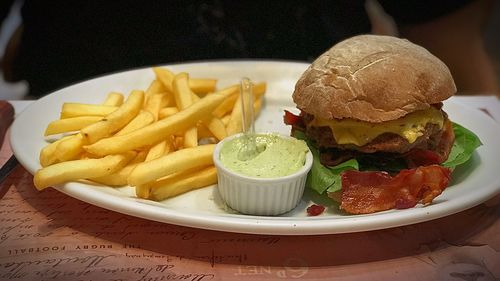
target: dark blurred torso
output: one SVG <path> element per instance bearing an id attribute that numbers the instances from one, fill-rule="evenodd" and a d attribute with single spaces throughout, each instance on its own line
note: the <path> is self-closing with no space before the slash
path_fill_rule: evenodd
<path id="1" fill-rule="evenodd" d="M 331 5 L 329 1 L 120 1 L 46 1 L 26 0 L 22 12 L 24 28 L 17 66 L 22 77 L 30 82 L 31 95 L 39 96 L 71 83 L 106 73 L 144 66 L 197 60 L 247 58 L 278 59 L 307 61 L 319 55 L 336 42 L 348 36 L 369 31 L 370 25 L 363 11 L 363 1 L 341 1 Z"/>

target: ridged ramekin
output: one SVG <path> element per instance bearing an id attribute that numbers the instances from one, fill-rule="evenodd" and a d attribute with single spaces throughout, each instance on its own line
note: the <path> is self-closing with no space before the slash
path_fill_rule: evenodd
<path id="1" fill-rule="evenodd" d="M 229 141 L 242 135 L 238 134 L 229 137 L 219 142 L 215 148 L 213 156 L 213 160 L 217 170 L 218 183 L 217 188 L 221 197 L 229 207 L 243 214 L 256 215 L 267 215 L 265 216 L 279 215 L 287 212 L 296 207 L 303 195 L 308 172 L 309 172 L 312 166 L 313 159 L 311 151 L 307 152 L 304 166 L 294 173 L 283 177 L 267 178 L 261 178 L 248 176 L 236 173 L 225 167 L 220 160 L 220 151 L 225 142 Z M 293 138 L 289 136 L 279 135 L 284 138 Z"/>

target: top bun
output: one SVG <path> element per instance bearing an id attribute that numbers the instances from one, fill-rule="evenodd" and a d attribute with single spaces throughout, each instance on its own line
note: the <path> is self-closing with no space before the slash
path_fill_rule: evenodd
<path id="1" fill-rule="evenodd" d="M 389 36 L 367 35 L 360 35 L 340 42 L 316 59 L 303 74 L 296 84 L 293 99 L 299 109 L 318 117 L 329 120 L 336 119 L 351 118 L 375 123 L 398 119 L 414 111 L 429 108 L 431 104 L 438 103 L 452 96 L 456 91 L 456 87 L 448 67 L 440 60 L 422 47 L 414 44 L 407 40 Z"/>

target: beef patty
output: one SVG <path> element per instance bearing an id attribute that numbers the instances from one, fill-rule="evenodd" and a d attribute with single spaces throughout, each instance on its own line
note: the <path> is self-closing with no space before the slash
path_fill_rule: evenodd
<path id="1" fill-rule="evenodd" d="M 403 154 L 413 149 L 436 150 L 442 135 L 443 131 L 437 124 L 427 124 L 422 135 L 417 138 L 413 143 L 409 143 L 407 139 L 397 134 L 391 133 L 385 133 L 378 136 L 370 142 L 362 146 L 358 146 L 353 144 L 338 144 L 333 136 L 331 129 L 327 126 L 317 127 L 306 125 L 311 123 L 314 117 L 313 115 L 303 112 L 302 117 L 303 122 L 302 126 L 293 128 L 304 132 L 309 139 L 314 140 L 321 153 L 321 162 L 326 165 L 332 166 L 354 157 L 360 153 L 375 154 Z M 446 123 L 447 116 L 443 111 L 444 120 Z"/>

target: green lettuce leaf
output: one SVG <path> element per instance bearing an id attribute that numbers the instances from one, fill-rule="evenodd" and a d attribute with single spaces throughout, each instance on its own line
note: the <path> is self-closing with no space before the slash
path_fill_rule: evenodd
<path id="1" fill-rule="evenodd" d="M 330 170 L 333 175 L 331 176 L 334 180 L 329 187 L 328 186 L 327 192 L 335 192 L 341 190 L 342 185 L 340 173 L 346 170 L 358 170 L 359 168 L 358 161 L 355 159 L 351 159 L 332 167 L 327 167 L 320 164 L 321 165 L 321 169 L 325 169 Z"/>
<path id="2" fill-rule="evenodd" d="M 446 167 L 453 168 L 464 163 L 468 161 L 472 155 L 475 149 L 482 144 L 479 138 L 474 133 L 458 124 L 453 123 L 453 127 L 455 134 L 455 141 L 453 145 L 448 158 L 442 165 Z"/>
<path id="3" fill-rule="evenodd" d="M 313 157 L 313 162 L 311 170 L 308 175 L 306 182 L 306 186 L 314 190 L 320 194 L 322 194 L 326 191 L 333 192 L 341 190 L 341 177 L 340 175 L 342 171 L 350 169 L 354 169 L 358 170 L 359 166 L 356 159 L 352 159 L 339 164 L 340 165 L 329 167 L 325 166 L 320 163 L 319 152 L 318 150 L 303 133 L 304 132 L 296 131 L 294 133 L 294 137 L 304 140 L 308 145 L 312 153 Z"/>

